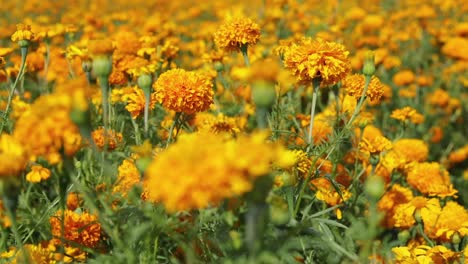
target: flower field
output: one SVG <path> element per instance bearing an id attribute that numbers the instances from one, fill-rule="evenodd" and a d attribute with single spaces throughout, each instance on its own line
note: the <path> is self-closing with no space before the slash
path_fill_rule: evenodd
<path id="1" fill-rule="evenodd" d="M 419 264 L 468 263 L 468 125 L 468 3 L 461 0 L 351 0 L 343 1 L 293 0 L 207 1 L 80 0 L 50 1 L 2 1 L 0 11 L 0 263 L 390 263 Z"/>

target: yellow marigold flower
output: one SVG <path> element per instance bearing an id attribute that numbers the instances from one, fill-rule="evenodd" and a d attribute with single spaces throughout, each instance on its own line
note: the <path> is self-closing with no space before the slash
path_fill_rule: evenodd
<path id="1" fill-rule="evenodd" d="M 113 193 L 120 193 L 123 197 L 127 197 L 128 193 L 131 189 L 133 187 L 141 182 L 141 178 L 140 173 L 133 160 L 124 160 L 118 168 L 118 177 L 115 184 L 113 188 Z"/>
<path id="2" fill-rule="evenodd" d="M 438 196 L 443 198 L 449 196 L 454 196 L 458 191 L 454 189 L 452 184 L 451 184 L 449 175 L 447 171 L 443 168 L 441 168 L 440 164 L 435 162 L 426 162 L 422 163 L 418 163 L 413 166 L 409 169 L 407 177 L 407 181 L 411 186 L 419 191 L 424 194 L 431 196 Z"/>
<path id="3" fill-rule="evenodd" d="M 403 229 L 407 229 L 415 225 L 416 221 L 415 216 L 419 217 L 421 214 L 425 214 L 424 210 L 435 211 L 440 210 L 440 204 L 439 200 L 435 198 L 430 199 L 420 196 L 413 198 L 407 203 L 397 205 L 394 212 L 393 219 L 395 223 L 394 226 Z M 416 215 L 419 214 L 419 216 Z"/>
<path id="4" fill-rule="evenodd" d="M 245 124 L 242 124 L 242 120 L 239 120 L 239 118 L 233 117 L 228 117 L 221 113 L 215 115 L 208 113 L 197 113 L 195 120 L 195 124 L 200 131 L 209 131 L 216 134 L 225 132 L 233 134 L 239 133 L 241 128 L 243 128 Z"/>
<path id="5" fill-rule="evenodd" d="M 172 69 L 160 75 L 157 81 L 152 85 L 156 94 L 156 99 L 165 107 L 176 112 L 183 112 L 187 114 L 192 114 L 208 110 L 213 101 L 213 96 L 214 96 L 212 80 L 205 74 L 191 71 L 186 71 L 182 69 Z"/>
<path id="6" fill-rule="evenodd" d="M 363 137 L 362 140 L 359 144 L 359 149 L 365 153 L 371 155 L 378 154 L 384 151 L 389 150 L 392 148 L 392 144 L 390 140 L 383 136 L 378 136 L 368 140 L 369 139 Z"/>
<path id="7" fill-rule="evenodd" d="M 228 52 L 237 51 L 241 51 L 241 47 L 255 45 L 258 41 L 260 37 L 260 27 L 254 22 L 249 18 L 231 18 L 233 19 L 226 20 L 214 34 L 214 41 L 217 47 L 224 50 Z"/>
<path id="8" fill-rule="evenodd" d="M 70 95 L 53 93 L 55 94 L 44 95 L 38 98 L 31 106 L 31 110 L 21 116 L 16 123 L 13 136 L 27 148 L 28 153 L 33 160 L 40 156 L 44 157 L 52 164 L 60 163 L 62 151 L 66 156 L 71 156 L 78 151 L 81 146 L 81 138 L 78 127 L 74 124 L 70 117 L 74 99 Z"/>
<path id="9" fill-rule="evenodd" d="M 442 48 L 442 53 L 447 56 L 457 59 L 466 60 L 468 60 L 468 39 L 461 37 L 455 37 L 449 39 Z"/>
<path id="10" fill-rule="evenodd" d="M 446 205 L 442 209 L 438 211 L 433 211 L 427 212 L 427 215 L 422 215 L 424 223 L 424 231 L 430 238 L 439 240 L 440 241 L 451 241 L 452 237 L 456 234 L 461 237 L 468 235 L 468 212 L 465 207 L 453 201 L 448 201 Z"/>
<path id="11" fill-rule="evenodd" d="M 97 222 L 98 216 L 84 212 L 80 213 L 74 212 L 69 210 L 65 210 L 64 215 L 64 220 L 65 230 L 64 239 L 67 241 L 73 242 L 78 244 L 84 246 L 91 248 L 95 248 L 101 240 L 101 225 Z M 51 227 L 52 236 L 53 236 L 52 242 L 55 244 L 60 244 L 61 232 L 62 215 L 62 211 L 57 211 L 57 213 L 49 219 Z"/>
<path id="12" fill-rule="evenodd" d="M 416 124 L 421 124 L 424 120 L 424 116 L 416 111 L 416 110 L 408 106 L 403 108 L 394 110 L 392 112 L 390 117 L 397 120 L 405 122 L 406 121 Z"/>
<path id="13" fill-rule="evenodd" d="M 423 245 L 413 247 L 396 247 L 391 249 L 394 254 L 396 259 L 396 264 L 425 264 L 434 263 L 439 264 L 452 263 L 459 258 L 458 254 L 443 246 L 439 245 L 432 248 L 429 246 Z"/>
<path id="14" fill-rule="evenodd" d="M 314 126 L 312 132 L 313 137 L 314 145 L 319 145 L 327 141 L 329 137 L 333 131 L 333 127 L 328 117 L 321 113 L 314 116 Z M 309 126 L 310 122 L 310 116 L 298 115 L 297 118 L 301 120 L 301 126 L 305 128 Z M 298 144 L 304 144 L 302 138 L 296 138 L 299 140 Z M 303 133 L 303 131 L 299 131 L 299 133 Z"/>
<path id="15" fill-rule="evenodd" d="M 17 29 L 13 34 L 11 37 L 11 39 L 13 42 L 17 42 L 23 40 L 30 41 L 34 40 L 34 34 L 31 30 L 31 25 L 19 24 L 16 25 Z"/>
<path id="16" fill-rule="evenodd" d="M 312 162 L 306 152 L 302 150 L 295 150 L 292 152 L 296 155 L 297 161 L 297 168 L 300 173 L 306 176 L 307 176 L 307 174 L 311 168 Z"/>
<path id="17" fill-rule="evenodd" d="M 108 150 L 112 150 L 116 149 L 118 145 L 122 144 L 123 137 L 122 133 L 114 131 L 115 130 L 110 130 L 104 131 L 106 130 L 102 127 L 101 127 L 96 130 L 94 130 L 91 134 L 94 142 L 97 147 L 101 150 L 103 149 L 106 143 L 107 143 L 107 148 Z"/>
<path id="18" fill-rule="evenodd" d="M 133 119 L 135 119 L 143 113 L 145 105 L 145 96 L 143 91 L 139 86 L 134 86 L 129 89 L 123 89 L 123 94 L 120 100 L 126 103 L 125 109 L 130 112 Z M 157 101 L 156 94 L 152 93 L 150 97 L 150 102 L 149 109 L 154 109 Z"/>
<path id="19" fill-rule="evenodd" d="M 32 167 L 31 165 L 31 170 L 26 176 L 26 180 L 30 182 L 37 183 L 47 179 L 50 178 L 51 174 L 51 172 L 49 169 L 45 168 L 40 165 L 33 165 Z"/>
<path id="20" fill-rule="evenodd" d="M 316 78 L 320 79 L 322 84 L 329 85 L 335 84 L 341 80 L 350 72 L 351 68 L 350 62 L 348 58 L 349 53 L 341 43 L 329 42 L 319 39 L 315 40 L 310 38 L 303 38 L 299 43 L 295 43 L 290 46 L 285 48 L 283 56 L 285 65 L 286 68 L 290 69 L 299 82 L 309 84 Z"/>
<path id="21" fill-rule="evenodd" d="M 19 96 L 15 96 L 11 103 L 12 105 L 12 111 L 10 115 L 11 118 L 16 120 L 24 113 L 30 111 L 31 107 L 31 105 L 22 100 L 21 99 Z"/>
<path id="22" fill-rule="evenodd" d="M 317 199 L 323 201 L 329 205 L 334 206 L 340 204 L 352 197 L 352 193 L 348 191 L 345 187 L 341 185 L 339 186 L 341 195 L 337 191 L 329 179 L 325 178 L 316 178 L 311 181 L 311 188 L 317 192 L 315 194 Z"/>
<path id="23" fill-rule="evenodd" d="M 0 199 L 0 226 L 6 228 L 11 227 L 11 222 L 10 218 L 6 215 L 4 211 L 6 211 L 5 210 L 2 199 L 1 201 Z"/>
<path id="24" fill-rule="evenodd" d="M 176 142 L 167 149 L 156 156 L 145 173 L 145 190 L 147 191 L 149 200 L 163 203 L 169 212 L 202 208 L 217 204 L 226 198 L 242 194 L 249 191 L 253 188 L 253 181 L 257 178 L 269 174 L 272 169 L 272 163 L 278 166 L 294 166 L 295 159 L 291 152 L 287 151 L 280 145 L 266 142 L 266 133 L 255 133 L 249 136 L 241 136 L 236 139 L 229 137 L 225 134 L 217 134 L 195 133 L 181 135 Z M 285 159 L 289 162 L 284 163 Z"/>
<path id="25" fill-rule="evenodd" d="M 0 137 L 0 177 L 16 176 L 23 170 L 24 170 L 28 160 L 26 151 L 19 141 L 7 134 L 2 134 Z"/>
<path id="26" fill-rule="evenodd" d="M 402 159 L 407 163 L 414 162 L 421 162 L 425 161 L 428 157 L 429 149 L 427 145 L 424 141 L 417 139 L 401 139 L 393 142 L 393 150 L 398 157 Z"/>
<path id="27" fill-rule="evenodd" d="M 395 221 L 393 216 L 395 215 L 395 211 L 398 205 L 407 203 L 413 199 L 413 195 L 411 190 L 398 184 L 394 184 L 391 189 L 386 192 L 379 201 L 377 205 L 380 212 L 384 212 L 385 216 L 382 223 L 385 226 L 390 228 L 395 226 Z"/>
<path id="28" fill-rule="evenodd" d="M 413 72 L 409 70 L 405 70 L 399 72 L 393 76 L 393 80 L 394 84 L 399 85 L 397 86 L 402 86 L 410 84 L 414 82 L 416 78 Z"/>
<path id="29" fill-rule="evenodd" d="M 353 74 L 355 75 L 350 75 L 346 77 L 343 81 L 343 85 L 348 95 L 352 96 L 359 100 L 363 92 L 365 84 L 365 76 L 360 74 Z M 371 101 L 375 102 L 379 101 L 383 94 L 384 90 L 383 86 L 378 77 L 372 76 L 371 80 L 369 84 L 368 89 L 365 96 Z"/>
<path id="30" fill-rule="evenodd" d="M 39 245 L 29 244 L 25 244 L 21 250 L 17 251 L 14 249 L 11 250 L 13 254 L 6 254 L 4 257 L 2 253 L 2 258 L 11 258 L 8 263 L 14 264 L 27 263 L 34 263 L 43 264 L 41 263 L 53 264 L 57 263 L 54 252 L 40 244 Z M 27 260 L 24 259 L 24 256 L 26 256 Z"/>

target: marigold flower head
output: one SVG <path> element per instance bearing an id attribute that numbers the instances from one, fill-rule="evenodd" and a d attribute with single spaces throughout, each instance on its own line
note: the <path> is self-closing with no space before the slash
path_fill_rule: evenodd
<path id="1" fill-rule="evenodd" d="M 405 122 L 406 121 L 416 124 L 421 124 L 424 120 L 424 116 L 416 111 L 416 110 L 408 106 L 406 106 L 406 107 L 392 111 L 391 115 L 390 117 L 397 120 Z"/>
<path id="2" fill-rule="evenodd" d="M 131 86 L 133 87 L 128 87 L 120 89 L 112 89 L 112 102 L 120 101 L 126 103 L 125 109 L 130 112 L 133 119 L 135 119 L 143 113 L 145 105 L 145 96 L 143 91 L 140 87 L 136 86 Z M 154 109 L 157 101 L 155 93 L 151 93 L 150 100 L 149 109 Z"/>
<path id="3" fill-rule="evenodd" d="M 413 72 L 409 70 L 405 70 L 399 72 L 393 76 L 393 81 L 396 85 L 401 86 L 407 85 L 412 83 L 414 82 L 416 78 Z"/>
<path id="4" fill-rule="evenodd" d="M 15 176 L 25 169 L 26 165 L 28 161 L 27 153 L 23 146 L 13 137 L 7 134 L 2 134 L 0 137 L 0 178 L 2 177 Z"/>
<path id="5" fill-rule="evenodd" d="M 229 133 L 234 134 L 239 133 L 241 128 L 243 128 L 244 124 L 242 124 L 242 120 L 239 120 L 239 118 L 233 117 L 229 117 L 221 113 L 215 115 L 208 113 L 197 113 L 195 120 L 195 124 L 200 131 L 208 131 L 215 134 L 222 133 Z"/>
<path id="6" fill-rule="evenodd" d="M 366 153 L 371 155 L 378 154 L 384 151 L 389 150 L 392 148 L 392 144 L 390 140 L 389 141 L 386 137 L 380 136 L 378 136 L 373 138 L 370 140 L 363 138 L 359 145 L 360 150 Z"/>
<path id="7" fill-rule="evenodd" d="M 46 263 L 53 264 L 57 263 L 54 252 L 50 250 L 50 248 L 46 246 L 40 244 L 36 245 L 32 244 L 25 244 L 22 249 L 16 252 L 15 253 L 16 249 L 12 249 L 4 256 L 2 253 L 2 258 L 12 258 L 7 262 L 12 264 L 27 263 Z M 9 255 L 11 250 L 11 256 Z M 27 259 L 25 261 L 25 255 Z"/>
<path id="8" fill-rule="evenodd" d="M 355 74 L 354 75 L 350 75 L 346 77 L 343 81 L 343 86 L 348 94 L 349 95 L 354 97 L 359 100 L 363 92 L 365 84 L 365 75 Z M 383 86 L 378 78 L 373 75 L 369 84 L 368 89 L 365 95 L 370 101 L 374 102 L 379 101 L 383 94 L 384 90 Z"/>
<path id="9" fill-rule="evenodd" d="M 413 199 L 413 195 L 411 190 L 398 184 L 394 184 L 382 197 L 377 204 L 379 211 L 380 211 L 386 214 L 383 220 L 383 225 L 387 227 L 395 227 L 395 221 L 393 217 L 396 209 L 398 205 L 407 203 Z"/>
<path id="10" fill-rule="evenodd" d="M 468 51 L 467 47 L 468 45 L 468 41 L 466 38 L 460 37 L 455 37 L 449 39 L 442 48 L 442 53 L 447 56 L 452 58 L 464 60 L 468 60 Z"/>
<path id="11" fill-rule="evenodd" d="M 452 237 L 456 234 L 461 237 L 468 235 L 468 212 L 465 207 L 453 201 L 448 201 L 446 205 L 442 209 L 429 211 L 422 215 L 424 223 L 424 231 L 430 238 L 445 242 L 451 241 Z"/>
<path id="12" fill-rule="evenodd" d="M 111 56 L 114 51 L 114 47 L 112 43 L 113 42 L 108 39 L 101 39 L 97 40 L 93 40 L 89 41 L 88 45 L 88 49 L 89 53 L 93 56 Z"/>
<path id="13" fill-rule="evenodd" d="M 81 137 L 78 128 L 70 118 L 70 113 L 72 109 L 74 99 L 70 95 L 54 93 L 42 96 L 35 101 L 31 106 L 31 110 L 21 116 L 16 123 L 13 136 L 27 148 L 28 153 L 33 160 L 40 156 L 44 157 L 52 164 L 58 163 L 61 159 L 62 152 L 68 156 L 73 155 L 81 146 Z M 29 140 L 32 138 L 36 140 Z"/>
<path id="14" fill-rule="evenodd" d="M 156 99 L 165 107 L 170 110 L 191 114 L 208 110 L 213 101 L 213 96 L 214 96 L 212 80 L 206 74 L 190 71 L 186 71 L 182 69 L 172 69 L 160 75 L 157 81 L 152 85 L 156 94 Z"/>
<path id="15" fill-rule="evenodd" d="M 419 139 L 401 139 L 393 142 L 393 149 L 394 153 L 406 163 L 415 162 L 421 162 L 425 161 L 428 157 L 429 151 L 427 144 L 423 141 Z"/>
<path id="16" fill-rule="evenodd" d="M 115 184 L 113 188 L 113 193 L 120 193 L 123 197 L 127 196 L 132 187 L 140 183 L 141 179 L 140 173 L 133 160 L 128 159 L 123 161 L 121 165 L 118 168 L 118 177 Z"/>
<path id="17" fill-rule="evenodd" d="M 300 43 L 293 43 L 291 46 L 284 48 L 283 58 L 284 58 L 285 67 L 291 70 L 293 74 L 297 78 L 300 83 L 305 83 L 310 84 L 313 79 L 319 79 L 324 85 L 331 85 L 336 83 L 343 79 L 351 70 L 351 66 L 348 57 L 349 53 L 341 43 L 329 42 L 319 39 L 315 40 L 310 38 L 304 38 L 298 42 Z"/>
<path id="18" fill-rule="evenodd" d="M 392 248 L 392 251 L 395 256 L 396 264 L 408 264 L 441 263 L 452 263 L 456 261 L 459 257 L 457 253 L 452 251 L 444 246 L 439 245 L 432 247 L 425 245 L 421 245 L 414 247 L 409 247 L 405 246 Z"/>
<path id="19" fill-rule="evenodd" d="M 237 51 L 241 51 L 241 47 L 248 45 L 248 46 L 255 45 L 258 41 L 260 37 L 260 27 L 254 22 L 249 18 L 231 18 L 233 19 L 226 20 L 214 34 L 214 41 L 217 47 L 224 50 L 228 52 Z"/>
<path id="20" fill-rule="evenodd" d="M 95 248 L 101 240 L 101 225 L 97 221 L 97 216 L 86 212 L 80 213 L 68 210 L 65 210 L 64 215 L 64 220 L 63 220 L 65 228 L 64 237 L 65 241 L 73 242 L 90 248 Z M 55 244 L 60 244 L 62 231 L 62 211 L 57 211 L 57 213 L 49 219 L 53 238 L 52 241 Z"/>
<path id="21" fill-rule="evenodd" d="M 468 159 L 468 144 L 463 147 L 455 150 L 450 153 L 448 157 L 448 159 L 452 165 L 453 164 L 461 163 L 464 161 Z"/>
<path id="22" fill-rule="evenodd" d="M 418 213 L 420 216 L 422 211 L 423 214 L 425 214 L 424 210 L 428 210 L 432 211 L 436 210 L 440 210 L 440 204 L 439 200 L 435 198 L 430 199 L 420 196 L 412 198 L 408 203 L 400 204 L 395 207 L 395 211 L 393 217 L 394 222 L 395 222 L 394 226 L 403 229 L 408 229 L 416 224 L 415 214 Z"/>
<path id="23" fill-rule="evenodd" d="M 352 193 L 347 190 L 343 185 L 339 186 L 340 192 L 338 192 L 334 185 L 330 181 L 330 179 L 320 177 L 320 178 L 313 179 L 310 183 L 311 183 L 311 188 L 317 192 L 315 194 L 317 199 L 323 201 L 329 205 L 334 206 L 340 204 L 352 197 Z"/>
<path id="24" fill-rule="evenodd" d="M 433 91 L 433 92 L 428 95 L 427 99 L 429 103 L 430 104 L 439 107 L 443 108 L 447 106 L 448 106 L 450 100 L 450 96 L 448 92 L 440 88 Z"/>
<path id="25" fill-rule="evenodd" d="M 23 40 L 30 41 L 34 40 L 34 34 L 31 30 L 31 25 L 19 24 L 16 25 L 17 29 L 13 34 L 10 39 L 14 42 L 23 41 Z"/>
<path id="26" fill-rule="evenodd" d="M 106 131 L 102 126 L 91 133 L 94 143 L 98 148 L 102 150 L 107 143 L 107 146 L 106 146 L 108 150 L 112 150 L 116 149 L 118 145 L 122 143 L 123 137 L 122 133 L 114 131 L 115 130 L 108 130 Z"/>
<path id="27" fill-rule="evenodd" d="M 32 167 L 31 165 L 31 170 L 26 176 L 26 180 L 30 182 L 37 183 L 47 179 L 50 178 L 51 174 L 51 172 L 49 169 L 45 168 L 40 165 L 33 165 Z"/>
<path id="28" fill-rule="evenodd" d="M 441 168 L 440 164 L 435 162 L 426 162 L 422 163 L 418 163 L 413 166 L 409 169 L 407 177 L 407 181 L 411 186 L 419 191 L 424 194 L 431 196 L 437 196 L 441 197 L 454 196 L 457 192 L 457 190 L 453 188 L 453 186 L 450 181 L 450 178 L 448 173 L 445 169 Z"/>
<path id="29" fill-rule="evenodd" d="M 223 199 L 242 194 L 249 191 L 253 188 L 253 180 L 261 176 L 267 175 L 272 169 L 272 163 L 280 167 L 293 166 L 296 160 L 292 152 L 287 151 L 280 145 L 265 142 L 266 133 L 255 133 L 249 136 L 243 136 L 233 139 L 225 134 L 217 134 L 195 133 L 193 134 L 184 134 L 179 137 L 177 142 L 164 151 L 157 155 L 145 173 L 145 190 L 147 191 L 149 200 L 163 203 L 169 212 L 202 208 L 219 203 Z"/>

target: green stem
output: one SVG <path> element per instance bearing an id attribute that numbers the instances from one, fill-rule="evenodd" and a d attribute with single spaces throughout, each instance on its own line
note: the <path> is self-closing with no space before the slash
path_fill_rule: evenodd
<path id="1" fill-rule="evenodd" d="M 23 248 L 23 242 L 18 231 L 18 226 L 17 224 L 15 210 L 17 201 L 15 201 L 5 195 L 3 195 L 3 200 L 6 216 L 10 219 L 11 223 L 11 228 L 17 245 L 22 253 L 24 259 L 27 260 L 27 256 L 26 252 Z"/>
<path id="2" fill-rule="evenodd" d="M 151 95 L 149 88 L 145 88 L 147 89 L 143 89 L 145 97 L 144 117 L 144 128 L 145 136 L 147 137 L 149 136 L 148 132 L 149 126 L 148 122 L 149 116 L 149 107 L 150 103 Z"/>
<path id="3" fill-rule="evenodd" d="M 21 47 L 21 62 L 20 69 L 18 73 L 18 75 L 13 85 L 11 88 L 8 98 L 6 107 L 4 113 L 3 112 L 2 122 L 0 126 L 0 134 L 2 133 L 10 110 L 11 104 L 15 90 L 19 80 L 23 78 L 27 55 L 28 53 L 28 48 L 26 47 Z"/>
<path id="4" fill-rule="evenodd" d="M 241 52 L 243 56 L 245 65 L 246 67 L 250 67 L 250 62 L 248 56 L 248 46 L 247 44 L 243 44 L 241 47 Z"/>
<path id="5" fill-rule="evenodd" d="M 309 129 L 308 134 L 308 145 L 307 152 L 312 148 L 313 144 L 313 136 L 312 136 L 314 120 L 316 104 L 319 90 L 320 82 L 319 80 L 314 79 L 313 82 L 313 93 L 311 110 L 310 121 Z"/>
<path id="6" fill-rule="evenodd" d="M 170 128 L 169 133 L 168 139 L 166 143 L 166 147 L 167 149 L 172 140 L 172 136 L 174 129 L 176 125 L 179 121 L 180 115 L 181 117 L 181 112 L 177 112 L 175 115 L 173 124 L 172 124 Z"/>
<path id="7" fill-rule="evenodd" d="M 267 117 L 268 111 L 266 108 L 262 107 L 257 107 L 256 110 L 256 116 L 258 128 L 262 129 L 266 129 L 268 126 Z"/>
<path id="8" fill-rule="evenodd" d="M 108 85 L 109 87 L 108 78 L 106 77 L 99 77 L 99 82 L 101 87 L 102 101 L 103 122 L 104 132 L 104 143 L 105 141 L 103 152 L 107 151 L 108 138 L 109 124 L 109 114 L 108 93 Z"/>

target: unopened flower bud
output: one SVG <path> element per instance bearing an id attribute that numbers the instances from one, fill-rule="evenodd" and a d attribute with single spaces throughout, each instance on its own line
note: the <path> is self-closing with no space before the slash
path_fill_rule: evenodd
<path id="1" fill-rule="evenodd" d="M 276 92 L 273 85 L 263 81 L 258 81 L 253 84 L 252 95 L 253 102 L 254 102 L 257 107 L 262 107 L 267 108 L 273 105 L 275 101 L 276 97 Z"/>
<path id="2" fill-rule="evenodd" d="M 408 230 L 404 230 L 398 233 L 398 239 L 402 244 L 406 244 L 406 243 L 410 237 L 410 234 Z"/>
<path id="3" fill-rule="evenodd" d="M 224 66 L 221 62 L 217 61 L 214 63 L 214 69 L 218 72 L 220 72 L 224 70 Z"/>
<path id="4" fill-rule="evenodd" d="M 150 74 L 143 74 L 138 77 L 137 82 L 138 86 L 143 89 L 151 87 L 152 83 L 152 78 Z"/>
<path id="5" fill-rule="evenodd" d="M 94 57 L 92 64 L 92 69 L 94 73 L 97 77 L 104 77 L 106 78 L 111 74 L 112 70 L 112 60 L 110 57 L 104 56 L 99 56 L 95 58 Z"/>
<path id="6" fill-rule="evenodd" d="M 373 198 L 380 198 L 383 194 L 385 190 L 385 184 L 382 178 L 377 176 L 370 176 L 366 181 L 365 186 L 365 190 L 368 195 Z"/>
<path id="7" fill-rule="evenodd" d="M 365 54 L 365 56 L 363 68 L 363 74 L 366 76 L 373 76 L 376 70 L 375 64 L 374 53 L 370 51 Z"/>

